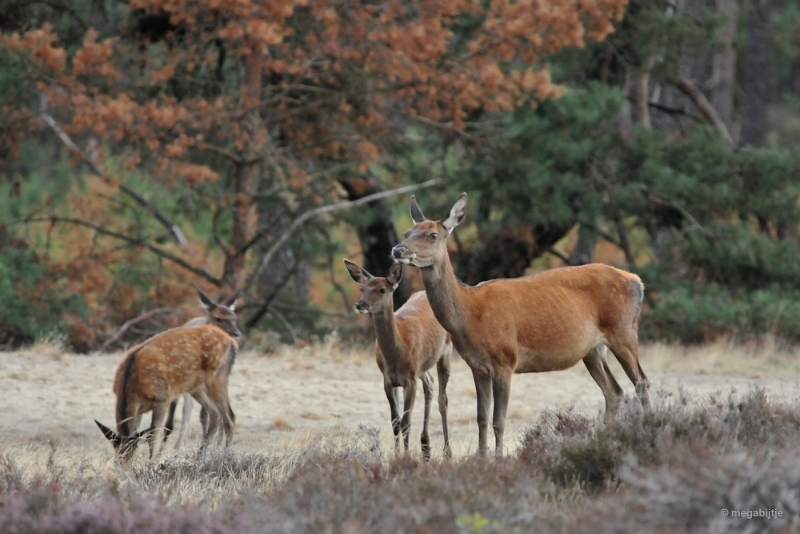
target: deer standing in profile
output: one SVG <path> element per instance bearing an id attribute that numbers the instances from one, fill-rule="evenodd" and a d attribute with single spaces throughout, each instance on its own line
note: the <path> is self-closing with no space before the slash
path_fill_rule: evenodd
<path id="1" fill-rule="evenodd" d="M 410 419 L 415 399 L 418 378 L 422 380 L 425 405 L 421 443 L 423 457 L 428 460 L 431 454 L 428 426 L 433 390 L 433 379 L 428 371 L 436 364 L 439 382 L 439 410 L 442 419 L 445 457 L 452 457 L 447 426 L 447 411 L 448 403 L 446 389 L 450 374 L 450 358 L 452 344 L 447 333 L 436 320 L 424 292 L 415 293 L 395 314 L 393 310 L 393 293 L 402 279 L 404 265 L 397 263 L 393 264 L 387 277 L 376 277 L 346 258 L 344 262 L 352 279 L 361 286 L 362 297 L 354 304 L 357 313 L 370 314 L 373 319 L 377 339 L 375 350 L 377 364 L 384 378 L 384 389 L 389 403 L 396 448 L 399 449 L 401 432 L 406 453 L 409 448 Z M 402 415 L 399 410 L 399 396 L 396 388 L 403 388 L 404 398 Z"/>
<path id="2" fill-rule="evenodd" d="M 611 373 L 606 360 L 606 346 L 611 350 L 636 388 L 637 394 L 643 406 L 648 406 L 648 381 L 638 361 L 638 325 L 644 290 L 641 280 L 634 274 L 601 264 L 559 268 L 520 278 L 491 280 L 472 287 L 463 284 L 456 278 L 447 251 L 446 239 L 465 216 L 467 198 L 465 193 L 458 198 L 446 218 L 436 221 L 427 220 L 412 195 L 410 212 L 414 224 L 404 235 L 404 240 L 392 249 L 396 261 L 419 267 L 430 303 L 437 320 L 450 334 L 456 349 L 472 370 L 476 388 L 480 454 L 488 453 L 488 412 L 494 399 L 493 426 L 496 442 L 496 455 L 501 456 L 512 374 L 564 370 L 582 360 L 605 396 L 605 419 L 607 423 L 613 419 L 619 408 L 623 391 Z"/>
<path id="3" fill-rule="evenodd" d="M 116 395 L 116 432 L 96 421 L 98 426 L 124 462 L 130 461 L 140 438 L 145 434 L 150 436 L 150 455 L 154 460 L 158 458 L 164 440 L 165 426 L 171 402 L 187 392 L 208 412 L 208 425 L 204 430 L 202 451 L 222 425 L 228 445 L 233 437 L 234 424 L 230 417 L 227 384 L 220 372 L 234 360 L 238 347 L 237 341 L 214 325 L 180 327 L 163 332 L 132 348 L 125 356 L 116 371 L 113 390 Z M 143 432 L 136 432 L 142 415 L 152 410 L 153 418 L 151 428 Z"/>
<path id="4" fill-rule="evenodd" d="M 205 316 L 191 319 L 183 326 L 199 326 L 211 324 L 220 328 L 239 342 L 241 338 L 241 332 L 237 327 L 236 303 L 239 297 L 238 290 L 223 303 L 218 302 L 213 300 L 195 285 L 201 305 L 205 312 Z M 183 407 L 181 425 L 176 446 L 176 450 L 181 448 L 193 407 L 192 396 L 187 393 L 183 395 Z M 165 426 L 165 439 L 171 434 L 174 428 L 174 417 L 177 406 L 178 398 L 170 404 L 169 414 Z M 226 390 L 230 374 L 234 363 L 233 358 L 221 372 L 221 377 L 224 381 Z M 208 414 L 206 410 L 202 409 L 200 414 L 201 422 L 204 432 L 207 430 Z M 231 420 L 235 423 L 235 415 L 229 405 L 228 409 Z"/>

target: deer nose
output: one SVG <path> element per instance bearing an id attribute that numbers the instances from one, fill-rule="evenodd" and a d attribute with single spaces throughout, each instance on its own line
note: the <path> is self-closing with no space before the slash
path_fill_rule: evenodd
<path id="1" fill-rule="evenodd" d="M 402 257 L 404 252 L 408 249 L 405 245 L 400 244 L 393 247 L 392 252 L 393 257 L 398 259 Z"/>
<path id="2" fill-rule="evenodd" d="M 365 305 L 364 301 L 360 300 L 355 303 L 355 308 L 357 311 L 361 311 L 364 307 Z"/>

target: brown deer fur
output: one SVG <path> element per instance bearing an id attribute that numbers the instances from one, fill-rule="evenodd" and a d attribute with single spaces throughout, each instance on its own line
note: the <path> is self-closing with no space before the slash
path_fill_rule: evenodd
<path id="1" fill-rule="evenodd" d="M 611 350 L 634 385 L 643 406 L 648 404 L 648 381 L 638 361 L 638 325 L 644 287 L 638 276 L 609 266 L 599 264 L 553 269 L 539 274 L 513 279 L 490 280 L 473 287 L 464 285 L 455 277 L 446 246 L 447 237 L 465 216 L 466 194 L 462 194 L 452 208 L 448 216 L 440 221 L 427 221 L 413 196 L 411 202 L 411 215 L 415 224 L 404 234 L 404 240 L 393 249 L 393 257 L 398 261 L 419 267 L 429 300 L 436 318 L 451 335 L 455 348 L 471 368 L 475 382 L 478 402 L 479 449 L 482 454 L 488 451 L 488 411 L 494 399 L 493 425 L 496 441 L 496 454 L 501 455 L 512 373 L 539 372 L 567 369 L 582 360 L 604 394 L 606 405 L 606 422 L 611 421 L 618 409 L 623 392 L 606 364 L 606 345 Z"/>
<path id="2" fill-rule="evenodd" d="M 399 447 L 401 432 L 406 452 L 409 448 L 410 419 L 416 395 L 417 379 L 422 379 L 425 404 L 421 445 L 424 458 L 430 459 L 430 440 L 428 432 L 428 424 L 433 393 L 433 381 L 428 371 L 436 364 L 439 383 L 439 410 L 442 419 L 445 457 L 451 456 L 447 423 L 447 411 L 448 403 L 446 389 L 450 374 L 450 358 L 452 344 L 447 333 L 436 320 L 424 292 L 415 293 L 397 312 L 393 312 L 393 293 L 402 279 L 403 265 L 394 263 L 387 278 L 375 277 L 357 265 L 345 259 L 344 263 L 354 281 L 361 285 L 362 296 L 355 304 L 356 312 L 372 315 L 377 337 L 375 351 L 377 364 L 384 378 L 384 388 L 389 404 L 396 447 Z M 399 402 L 395 388 L 404 388 L 402 420 L 399 411 Z"/>
<path id="3" fill-rule="evenodd" d="M 135 450 L 142 433 L 137 433 L 137 427 L 143 414 L 153 410 L 153 424 L 147 432 L 153 434 L 150 441 L 152 458 L 157 458 L 163 441 L 164 427 L 170 403 L 184 393 L 190 393 L 209 413 L 209 423 L 204 435 L 203 448 L 223 425 L 227 444 L 232 438 L 234 424 L 229 415 L 227 385 L 221 378 L 220 373 L 235 357 L 238 346 L 237 341 L 215 326 L 179 327 L 159 334 L 133 348 L 125 355 L 116 372 L 113 390 L 117 397 L 116 408 L 117 433 L 96 422 L 123 460 L 128 460 Z"/>
<path id="4" fill-rule="evenodd" d="M 200 300 L 201 307 L 204 309 L 205 315 L 191 319 L 183 326 L 197 326 L 212 324 L 222 329 L 239 342 L 242 334 L 237 325 L 237 316 L 235 312 L 236 305 L 239 295 L 238 290 L 223 303 L 214 301 L 198 287 L 194 286 Z M 179 435 L 176 445 L 176 450 L 181 448 L 193 407 L 191 395 L 187 393 L 183 395 L 183 408 L 181 424 Z M 168 418 L 165 424 L 165 439 L 171 434 L 174 428 L 174 415 L 177 407 L 178 399 L 175 399 L 170 405 Z M 227 385 L 234 362 L 232 359 L 223 371 L 221 377 L 225 382 L 225 389 Z M 203 431 L 207 431 L 208 413 L 203 409 L 200 414 Z M 231 420 L 235 423 L 235 415 L 229 405 L 228 409 Z"/>

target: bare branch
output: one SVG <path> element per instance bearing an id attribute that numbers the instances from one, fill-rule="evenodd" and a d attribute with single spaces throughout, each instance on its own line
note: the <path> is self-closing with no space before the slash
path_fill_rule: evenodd
<path id="1" fill-rule="evenodd" d="M 716 110 L 712 104 L 692 81 L 686 78 L 680 77 L 677 82 L 677 87 L 689 97 L 709 122 L 718 132 L 724 141 L 732 148 L 735 146 L 733 139 L 725 123 L 719 116 Z"/>
<path id="2" fill-rule="evenodd" d="M 272 302 L 295 274 L 299 267 L 301 262 L 299 254 L 295 254 L 294 261 L 291 267 L 284 275 L 281 281 L 276 285 L 273 288 L 269 295 L 260 303 L 257 311 L 250 317 L 245 325 L 247 328 L 251 328 L 257 324 L 264 314 L 270 312 L 270 307 Z"/>
<path id="3" fill-rule="evenodd" d="M 183 259 L 165 250 L 155 246 L 141 239 L 135 238 L 109 230 L 98 225 L 79 219 L 54 216 L 29 218 L 16 223 L 26 223 L 43 222 L 72 224 L 85 227 L 107 236 L 122 240 L 133 246 L 146 248 L 161 257 L 173 262 L 187 270 L 202 277 L 217 286 L 221 286 L 222 282 L 220 278 L 215 277 L 204 268 L 199 268 L 190 264 Z"/>
<path id="4" fill-rule="evenodd" d="M 324 206 L 307 211 L 295 219 L 292 223 L 263 256 L 244 288 L 243 292 L 244 296 L 249 293 L 260 273 L 269 263 L 273 257 L 292 235 L 295 230 L 311 218 L 325 214 L 349 209 L 363 205 L 373 201 L 398 195 L 444 183 L 444 179 L 433 179 L 425 182 L 369 195 L 356 200 L 338 204 Z"/>
<path id="5" fill-rule="evenodd" d="M 43 122 L 49 126 L 66 146 L 80 155 L 84 161 L 95 174 L 106 182 L 111 182 L 103 173 L 96 164 L 92 157 L 74 143 L 74 142 L 68 135 L 46 111 L 46 99 L 44 95 L 40 95 L 40 116 Z M 143 197 L 131 188 L 124 184 L 118 184 L 119 189 L 145 208 L 160 222 L 170 231 L 177 242 L 182 245 L 187 245 L 189 242 L 185 235 L 173 221 L 163 214 L 154 206 Z"/>
<path id="6" fill-rule="evenodd" d="M 227 158 L 232 161 L 236 165 L 241 165 L 245 163 L 238 155 L 224 148 L 211 145 L 206 143 L 202 143 L 197 147 L 199 150 L 212 152 L 223 156 Z"/>
<path id="7" fill-rule="evenodd" d="M 277 302 L 273 302 L 269 308 L 298 313 L 317 314 L 335 317 L 353 317 L 352 313 L 339 312 L 320 308 L 304 307 L 288 305 Z"/>
<path id="8" fill-rule="evenodd" d="M 559 251 L 556 250 L 552 248 L 550 248 L 545 252 L 548 252 L 561 260 L 568 266 L 572 265 L 569 258 L 565 255 Z"/>
<path id="9" fill-rule="evenodd" d="M 294 328 L 284 315 L 276 309 L 269 307 L 268 312 L 279 320 L 289 333 L 292 338 L 294 344 L 297 345 L 299 339 Z"/>
<path id="10" fill-rule="evenodd" d="M 222 239 L 218 232 L 218 219 L 222 212 L 222 208 L 218 207 L 215 212 L 212 218 L 212 230 L 213 236 L 215 241 L 222 251 L 226 258 L 231 256 L 227 245 Z"/>
<path id="11" fill-rule="evenodd" d="M 128 329 L 156 315 L 174 313 L 178 311 L 176 308 L 168 307 L 158 308 L 146 312 L 126 322 L 107 340 L 103 343 L 99 349 L 99 352 L 104 352 L 115 343 L 126 333 Z"/>

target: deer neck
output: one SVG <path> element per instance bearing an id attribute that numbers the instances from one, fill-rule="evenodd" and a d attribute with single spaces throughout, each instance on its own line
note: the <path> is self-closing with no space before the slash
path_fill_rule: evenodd
<path id="1" fill-rule="evenodd" d="M 466 312 L 466 304 L 464 292 L 466 288 L 459 282 L 455 275 L 449 257 L 445 254 L 443 261 L 438 261 L 431 266 L 420 269 L 427 296 L 437 321 L 450 333 L 455 336 L 462 336 L 467 330 Z"/>
<path id="2" fill-rule="evenodd" d="M 372 315 L 378 344 L 384 358 L 393 360 L 401 358 L 404 353 L 404 349 L 391 306 L 387 306 L 383 311 Z"/>

